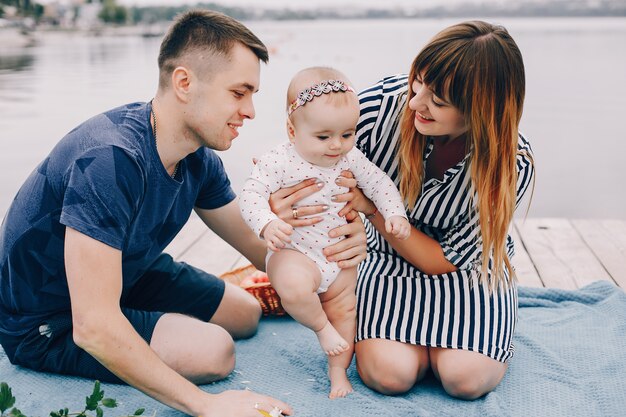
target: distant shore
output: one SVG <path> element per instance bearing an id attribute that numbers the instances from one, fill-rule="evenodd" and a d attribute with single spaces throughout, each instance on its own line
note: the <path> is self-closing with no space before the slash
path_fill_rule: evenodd
<path id="1" fill-rule="evenodd" d="M 16 27 L 0 27 L 0 47 L 7 50 L 17 48 L 21 48 L 33 46 L 37 44 L 37 38 L 32 32 L 23 30 L 23 29 Z"/>
<path id="2" fill-rule="evenodd" d="M 99 23 L 88 27 L 63 27 L 46 24 L 38 25 L 31 29 L 25 30 L 19 26 L 5 27 L 0 27 L 0 54 L 21 48 L 34 46 L 40 44 L 44 34 L 49 33 L 61 34 L 65 33 L 70 34 L 78 33 L 96 37 L 100 36 L 115 37 L 142 37 L 147 38 L 163 36 L 171 22 L 164 20 L 148 24 L 144 23 L 120 25 Z M 430 16 L 395 16 L 391 17 L 375 16 L 345 17 L 341 18 L 335 15 L 305 19 L 296 18 L 290 19 L 250 19 L 250 21 L 259 23 L 275 21 L 282 22 L 306 20 L 311 22 L 316 21 L 349 20 L 353 21 L 364 20 L 428 20 L 444 18 L 453 19 L 459 16 L 442 16 L 438 17 Z M 481 15 L 480 18 L 489 18 L 493 19 L 504 18 L 530 19 L 545 18 L 554 19 L 554 16 L 508 16 L 504 15 L 486 16 Z M 624 15 L 612 16 L 558 16 L 557 18 L 569 19 L 573 18 L 618 19 L 626 18 L 626 12 Z"/>

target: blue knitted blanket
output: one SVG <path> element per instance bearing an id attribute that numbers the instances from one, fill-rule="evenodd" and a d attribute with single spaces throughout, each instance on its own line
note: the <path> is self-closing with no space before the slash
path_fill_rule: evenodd
<path id="1" fill-rule="evenodd" d="M 549 289 L 519 288 L 519 321 L 514 340 L 516 351 L 505 378 L 493 392 L 476 401 L 464 401 L 450 398 L 431 375 L 405 395 L 394 397 L 379 395 L 361 384 L 353 362 L 348 373 L 356 391 L 344 399 L 332 400 L 327 399 L 329 385 L 325 373 L 326 362 L 313 333 L 289 319 L 262 319 L 257 337 L 237 343 L 237 369 L 225 380 L 201 387 L 207 391 L 216 393 L 226 389 L 250 389 L 280 398 L 292 405 L 296 416 L 478 416 L 557 416 L 580 417 L 626 415 L 626 294 L 620 289 L 606 282 L 597 282 L 576 291 Z M 84 398 L 91 393 L 93 382 L 85 379 L 37 373 L 11 365 L 0 347 L 0 381 L 8 382 L 17 400 L 15 405 L 26 415 L 34 417 L 47 417 L 50 411 L 65 407 L 78 411 L 84 407 Z M 106 396 L 116 398 L 120 404 L 118 408 L 105 414 L 109 416 L 131 414 L 138 408 L 144 407 L 148 416 L 155 412 L 157 417 L 178 416 L 182 414 L 164 406 L 128 386 L 102 384 Z"/>

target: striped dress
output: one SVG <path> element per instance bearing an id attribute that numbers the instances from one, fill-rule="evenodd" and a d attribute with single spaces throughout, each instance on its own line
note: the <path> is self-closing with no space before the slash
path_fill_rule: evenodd
<path id="1" fill-rule="evenodd" d="M 360 264 L 357 287 L 357 341 L 372 338 L 381 338 L 418 345 L 461 349 L 482 353 L 503 363 L 513 355 L 514 349 L 511 341 L 517 319 L 517 290 L 515 284 L 504 283 L 493 292 L 480 283 L 479 274 L 482 249 L 478 219 L 470 193 L 469 154 L 461 162 L 446 171 L 442 180 L 432 178 L 425 182 L 414 209 L 407 214 L 412 225 L 439 242 L 447 259 L 458 268 L 455 272 L 437 275 L 426 275 L 403 259 L 382 237 L 370 223 L 366 221 L 368 253 L 366 260 Z M 399 119 L 407 97 L 407 75 L 397 75 L 385 79 L 360 94 L 361 115 L 357 129 L 357 146 L 373 162 L 389 175 L 398 187 L 399 181 L 396 148 L 400 135 Z M 517 190 L 518 205 L 533 176 L 532 152 L 528 141 L 520 134 L 519 138 L 517 164 L 518 175 Z M 514 256 L 513 240 L 508 236 L 506 246 L 509 257 Z M 427 164 L 433 144 L 429 142 L 424 156 Z"/>

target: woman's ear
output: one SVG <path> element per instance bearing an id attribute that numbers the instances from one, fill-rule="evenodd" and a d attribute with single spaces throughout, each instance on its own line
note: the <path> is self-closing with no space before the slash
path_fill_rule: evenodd
<path id="1" fill-rule="evenodd" d="M 295 136 L 296 134 L 294 125 L 290 118 L 288 116 L 286 124 L 288 136 L 291 143 L 294 143 L 295 141 Z"/>
<path id="2" fill-rule="evenodd" d="M 184 102 L 188 102 L 192 75 L 188 68 L 181 66 L 174 68 L 171 77 L 171 83 L 173 90 L 175 94 L 178 99 Z"/>

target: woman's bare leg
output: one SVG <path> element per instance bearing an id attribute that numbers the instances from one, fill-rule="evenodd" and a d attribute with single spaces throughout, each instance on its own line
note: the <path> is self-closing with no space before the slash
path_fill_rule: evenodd
<path id="1" fill-rule="evenodd" d="M 410 390 L 417 382 L 423 378 L 429 367 L 429 353 L 427 347 L 383 339 L 366 339 L 356 343 L 355 350 L 358 371 L 364 383 L 372 389 L 386 395 L 395 395 L 404 393 Z"/>
<path id="2" fill-rule="evenodd" d="M 500 383 L 506 372 L 508 365 L 480 353 L 458 349 L 436 348 L 430 348 L 431 364 L 435 375 L 441 382 L 448 395 L 463 399 L 472 400 L 480 397 L 491 391 Z"/>

